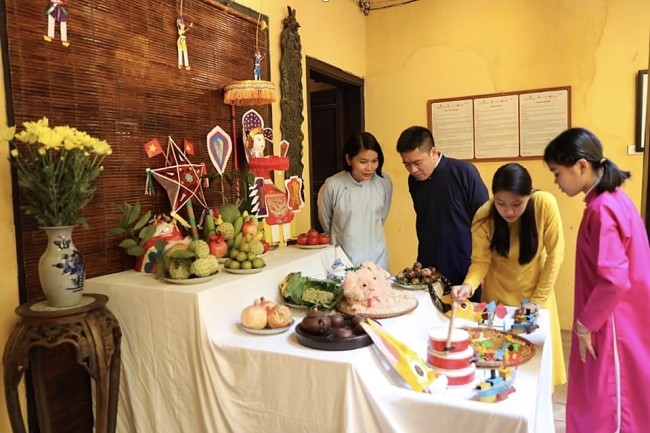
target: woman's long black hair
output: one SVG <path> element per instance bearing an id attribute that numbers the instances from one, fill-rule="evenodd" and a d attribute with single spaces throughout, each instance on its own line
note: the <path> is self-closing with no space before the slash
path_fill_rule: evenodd
<path id="1" fill-rule="evenodd" d="M 598 195 L 605 191 L 613 192 L 618 187 L 624 183 L 630 176 L 630 172 L 619 169 L 615 163 L 604 157 L 602 144 L 598 138 L 589 130 L 582 128 L 570 128 L 561 133 L 548 144 L 544 152 L 544 162 L 547 164 L 552 163 L 567 167 L 572 167 L 580 159 L 585 159 L 592 167 L 596 171 L 602 168 L 601 178 L 595 188 Z"/>
<path id="2" fill-rule="evenodd" d="M 492 195 L 502 191 L 508 191 L 523 196 L 531 196 L 533 191 L 531 178 L 527 170 L 518 163 L 510 163 L 502 166 L 494 173 L 492 184 Z M 524 212 L 520 218 L 519 236 L 520 242 L 520 248 L 518 262 L 523 265 L 530 262 L 536 255 L 539 243 L 533 198 L 529 199 Z M 490 248 L 503 257 L 508 257 L 510 246 L 510 234 L 508 223 L 502 218 L 493 202 L 490 209 L 489 216 L 494 223 L 494 230 L 491 241 Z"/>
<path id="3" fill-rule="evenodd" d="M 344 147 L 341 157 L 342 164 L 345 170 L 349 172 L 352 170 L 346 159 L 346 155 L 351 159 L 363 150 L 372 150 L 378 153 L 378 165 L 376 171 L 375 171 L 378 176 L 383 177 L 382 172 L 384 161 L 384 157 L 382 149 L 378 141 L 371 133 L 365 132 L 358 132 L 350 135 L 346 141 Z"/>

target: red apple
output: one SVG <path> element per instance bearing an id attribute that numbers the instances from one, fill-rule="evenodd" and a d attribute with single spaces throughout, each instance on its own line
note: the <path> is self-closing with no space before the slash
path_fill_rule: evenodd
<path id="1" fill-rule="evenodd" d="M 258 228 L 257 224 L 252 221 L 247 221 L 242 224 L 241 232 L 245 235 L 249 235 L 253 236 L 258 232 Z"/>
<path id="2" fill-rule="evenodd" d="M 308 237 L 306 233 L 302 233 L 297 236 L 297 244 L 300 245 L 306 245 L 307 243 Z"/>

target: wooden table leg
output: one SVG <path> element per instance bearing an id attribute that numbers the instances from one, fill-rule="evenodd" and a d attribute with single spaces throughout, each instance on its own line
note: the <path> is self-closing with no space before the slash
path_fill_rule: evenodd
<path id="1" fill-rule="evenodd" d="M 42 361 L 45 348 L 38 346 L 34 346 L 32 349 L 32 359 L 30 369 L 32 376 L 34 391 L 34 395 L 39 429 L 41 433 L 52 433 L 51 420 L 49 410 L 46 385 L 43 373 L 43 365 Z"/>
<path id="2" fill-rule="evenodd" d="M 18 347 L 23 338 L 25 331 L 25 327 L 18 324 L 11 333 L 8 339 L 3 356 L 5 395 L 8 414 L 13 433 L 25 433 L 25 427 L 19 400 L 18 395 L 18 385 L 23 375 L 25 366 L 21 364 L 22 352 Z"/>
<path id="3" fill-rule="evenodd" d="M 108 393 L 108 427 L 107 429 L 108 433 L 115 433 L 116 429 L 117 415 L 121 362 L 121 338 L 122 334 L 119 326 L 113 327 L 113 354 L 110 360 L 110 375 Z"/>

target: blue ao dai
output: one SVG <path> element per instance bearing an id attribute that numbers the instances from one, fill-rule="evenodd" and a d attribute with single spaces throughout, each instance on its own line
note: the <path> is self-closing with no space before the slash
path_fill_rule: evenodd
<path id="1" fill-rule="evenodd" d="M 389 270 L 388 251 L 383 226 L 389 210 L 392 196 L 392 183 L 387 173 L 382 173 L 382 178 L 375 173 L 368 181 L 357 182 L 348 171 L 342 171 L 326 179 L 318 193 L 318 217 L 323 229 L 331 235 L 333 242 L 339 244 L 354 265 L 358 265 L 369 260 L 385 270 Z"/>

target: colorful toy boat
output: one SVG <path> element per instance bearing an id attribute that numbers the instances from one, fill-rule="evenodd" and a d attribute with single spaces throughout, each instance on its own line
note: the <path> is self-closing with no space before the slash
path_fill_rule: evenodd
<path id="1" fill-rule="evenodd" d="M 516 334 L 526 333 L 530 333 L 537 329 L 538 325 L 536 324 L 538 316 L 538 311 L 534 311 L 530 309 L 524 309 L 523 306 L 529 301 L 523 300 L 520 307 L 515 313 L 514 316 L 514 320 L 511 331 Z"/>
<path id="2" fill-rule="evenodd" d="M 490 376 L 477 385 L 477 400 L 481 402 L 492 403 L 503 400 L 509 395 L 515 391 L 514 384 L 516 372 L 512 367 L 502 367 L 498 369 L 490 369 Z"/>

